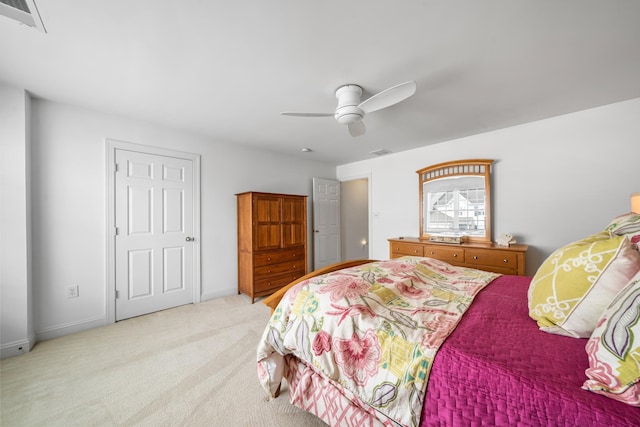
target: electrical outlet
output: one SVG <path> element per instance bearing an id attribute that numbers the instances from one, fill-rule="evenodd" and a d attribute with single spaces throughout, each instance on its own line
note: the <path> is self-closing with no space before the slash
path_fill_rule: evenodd
<path id="1" fill-rule="evenodd" d="M 71 286 L 67 288 L 67 298 L 75 298 L 79 296 L 79 286 L 77 285 L 75 286 Z"/>

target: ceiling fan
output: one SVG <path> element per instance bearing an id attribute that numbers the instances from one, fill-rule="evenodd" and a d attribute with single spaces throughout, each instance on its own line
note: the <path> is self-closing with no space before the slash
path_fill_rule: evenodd
<path id="1" fill-rule="evenodd" d="M 382 91 L 361 102 L 362 89 L 359 85 L 351 84 L 343 85 L 336 90 L 335 95 L 338 100 L 338 104 L 335 112 L 329 113 L 282 112 L 281 115 L 301 117 L 328 117 L 333 116 L 339 123 L 348 125 L 349 132 L 353 138 L 365 134 L 366 128 L 362 120 L 365 114 L 380 110 L 401 102 L 414 94 L 416 90 L 416 85 L 415 81 L 407 81 Z"/>

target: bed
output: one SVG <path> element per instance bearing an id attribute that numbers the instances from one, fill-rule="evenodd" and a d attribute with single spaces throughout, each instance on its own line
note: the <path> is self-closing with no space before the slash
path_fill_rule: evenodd
<path id="1" fill-rule="evenodd" d="M 274 310 L 258 348 L 258 375 L 263 386 L 272 397 L 278 396 L 281 379 L 287 379 L 291 403 L 314 414 L 330 425 L 359 426 L 464 426 L 468 425 L 515 426 L 640 426 L 640 408 L 582 389 L 590 363 L 585 347 L 588 340 L 543 332 L 529 314 L 528 297 L 532 277 L 500 275 L 446 264 L 429 258 L 407 257 L 388 261 L 359 260 L 333 266 L 303 277 L 263 302 Z M 341 353 L 361 351 L 363 363 L 354 367 L 345 362 Z M 387 291 L 392 288 L 400 289 L 400 296 L 393 297 Z M 339 339 L 340 328 L 346 328 L 345 339 Z M 360 341 L 347 342 L 351 334 Z M 410 333 L 421 328 L 417 338 Z M 367 320 L 378 326 L 358 323 Z"/>

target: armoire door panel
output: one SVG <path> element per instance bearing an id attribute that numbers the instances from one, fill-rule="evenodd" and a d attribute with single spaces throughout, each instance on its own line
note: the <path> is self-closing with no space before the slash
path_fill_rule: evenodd
<path id="1" fill-rule="evenodd" d="M 260 250 L 277 249 L 281 247 L 281 229 L 280 224 L 266 223 L 257 223 L 254 228 L 255 233 L 254 248 L 256 250 Z"/>

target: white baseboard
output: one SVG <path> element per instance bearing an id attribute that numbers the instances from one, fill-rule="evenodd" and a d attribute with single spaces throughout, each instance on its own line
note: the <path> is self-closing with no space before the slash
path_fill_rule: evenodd
<path id="1" fill-rule="evenodd" d="M 36 341 L 34 336 L 31 336 L 26 339 L 2 344 L 0 347 L 0 359 L 3 359 L 27 353 L 32 349 Z"/>
<path id="2" fill-rule="evenodd" d="M 43 341 L 56 338 L 90 329 L 98 327 L 105 326 L 107 321 L 105 316 L 100 316 L 94 318 L 50 327 L 36 332 L 36 341 Z"/>
<path id="3" fill-rule="evenodd" d="M 239 294 L 236 286 L 233 287 L 229 287 L 217 290 L 214 292 L 209 292 L 201 295 L 201 302 L 209 300 Z"/>

